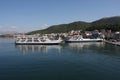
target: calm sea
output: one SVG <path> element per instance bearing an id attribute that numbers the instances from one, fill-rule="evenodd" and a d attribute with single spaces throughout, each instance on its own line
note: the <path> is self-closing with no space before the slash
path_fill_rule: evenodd
<path id="1" fill-rule="evenodd" d="M 5 38 L 0 38 L 0 80 L 120 80 L 120 48 L 119 46 L 115 46 L 103 43 L 104 42 L 78 43 L 74 43 L 59 45 L 15 45 L 13 39 Z"/>

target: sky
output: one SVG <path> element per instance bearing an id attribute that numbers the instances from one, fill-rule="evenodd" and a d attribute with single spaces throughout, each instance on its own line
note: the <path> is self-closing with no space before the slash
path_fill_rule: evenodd
<path id="1" fill-rule="evenodd" d="M 30 31 L 44 29 L 52 25 L 65 24 L 77 21 L 82 21 L 91 22 L 97 20 L 101 18 L 108 17 L 116 16 L 120 16 L 120 0 L 0 0 L 0 31 L 11 31 L 24 32 L 28 32 Z"/>

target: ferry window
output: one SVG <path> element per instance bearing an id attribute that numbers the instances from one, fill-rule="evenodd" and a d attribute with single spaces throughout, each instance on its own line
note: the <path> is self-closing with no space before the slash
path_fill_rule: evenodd
<path id="1" fill-rule="evenodd" d="M 28 38 L 27 42 L 28 40 L 28 42 L 32 42 L 32 38 Z"/>
<path id="2" fill-rule="evenodd" d="M 39 42 L 38 38 L 34 38 L 34 42 Z"/>
<path id="3" fill-rule="evenodd" d="M 24 42 L 26 39 L 27 38 L 22 38 L 21 42 Z"/>

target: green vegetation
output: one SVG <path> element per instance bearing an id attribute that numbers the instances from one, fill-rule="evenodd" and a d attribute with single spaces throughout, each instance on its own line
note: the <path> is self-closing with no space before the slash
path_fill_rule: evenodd
<path id="1" fill-rule="evenodd" d="M 115 16 L 117 17 L 104 18 L 101 19 L 93 22 L 91 23 L 91 27 L 86 28 L 86 30 L 95 30 L 95 29 L 99 30 L 103 29 L 108 30 L 116 31 L 120 30 L 120 16 Z"/>
<path id="2" fill-rule="evenodd" d="M 101 19 L 90 23 L 81 21 L 75 22 L 69 24 L 65 24 L 55 25 L 51 26 L 46 29 L 34 31 L 28 33 L 26 34 L 31 34 L 42 33 L 40 34 L 49 33 L 61 33 L 68 32 L 72 30 L 84 30 L 82 31 L 86 30 L 90 30 L 88 31 L 92 30 L 96 30 L 94 29 L 101 30 L 101 29 L 110 30 L 116 31 L 120 30 L 120 16 L 116 16 L 116 17 L 103 18 Z"/>
<path id="3" fill-rule="evenodd" d="M 80 22 L 75 22 L 68 24 L 55 25 L 51 26 L 46 29 L 34 31 L 27 33 L 29 34 L 42 33 L 40 34 L 51 33 L 63 33 L 68 32 L 72 30 L 76 30 L 87 29 L 85 28 L 90 27 L 90 24 L 86 22 L 78 21 Z"/>

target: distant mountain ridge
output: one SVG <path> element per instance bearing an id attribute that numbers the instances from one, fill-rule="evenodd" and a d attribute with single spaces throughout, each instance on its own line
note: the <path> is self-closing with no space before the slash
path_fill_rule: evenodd
<path id="1" fill-rule="evenodd" d="M 2 35 L 7 34 L 17 34 L 17 32 L 15 31 L 0 31 L 1 36 Z"/>
<path id="2" fill-rule="evenodd" d="M 110 17 L 104 18 L 94 21 L 90 23 L 82 21 L 73 22 L 68 24 L 66 24 L 54 25 L 42 30 L 33 31 L 26 34 L 30 34 L 41 33 L 41 34 L 48 33 L 59 33 L 68 32 L 72 30 L 96 30 L 94 29 L 102 30 L 100 29 L 110 30 L 110 29 L 114 31 L 116 31 L 120 30 L 120 16 L 116 16 L 114 17 Z"/>

